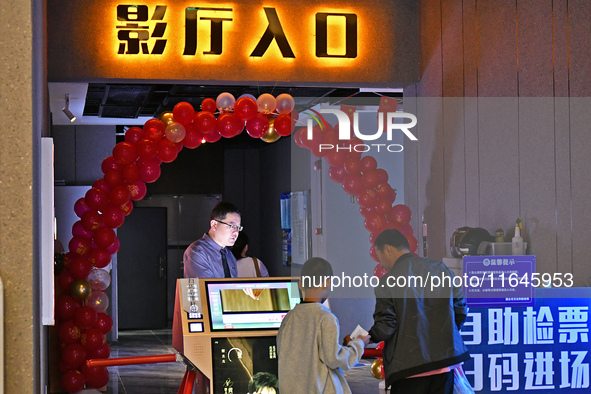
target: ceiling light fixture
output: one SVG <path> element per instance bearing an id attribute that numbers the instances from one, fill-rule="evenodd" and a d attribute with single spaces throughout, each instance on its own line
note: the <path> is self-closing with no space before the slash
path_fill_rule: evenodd
<path id="1" fill-rule="evenodd" d="M 65 107 L 62 108 L 62 110 L 67 117 L 69 118 L 70 122 L 74 122 L 76 120 L 76 116 L 69 110 L 69 94 L 66 94 L 65 97 Z"/>

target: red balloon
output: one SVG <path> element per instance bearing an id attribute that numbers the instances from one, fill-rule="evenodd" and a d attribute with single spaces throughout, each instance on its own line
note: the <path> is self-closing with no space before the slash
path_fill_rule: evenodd
<path id="1" fill-rule="evenodd" d="M 125 216 L 127 216 L 132 212 L 134 205 L 133 207 L 133 202 L 130 200 L 128 200 L 128 201 L 120 206 L 120 208 L 124 213 Z"/>
<path id="2" fill-rule="evenodd" d="M 411 219 L 411 211 L 408 206 L 401 204 L 393 206 L 388 216 L 391 222 L 397 223 L 401 227 L 409 223 Z"/>
<path id="3" fill-rule="evenodd" d="M 165 129 L 166 127 L 162 121 L 158 119 L 149 119 L 144 125 L 144 134 L 147 139 L 155 141 L 160 141 L 164 137 L 165 133 Z"/>
<path id="4" fill-rule="evenodd" d="M 67 364 L 61 360 L 59 360 L 58 363 L 58 368 L 59 372 L 63 374 L 68 371 L 72 370 L 76 370 L 76 368 L 71 366 Z M 62 348 L 65 347 L 64 345 Z"/>
<path id="5" fill-rule="evenodd" d="M 135 146 L 131 143 L 124 141 L 116 144 L 113 150 L 113 157 L 119 164 L 124 165 L 132 164 L 137 159 L 137 155 Z"/>
<path id="6" fill-rule="evenodd" d="M 302 140 L 306 147 L 311 150 L 312 154 L 317 157 L 322 157 L 328 154 L 331 151 L 327 149 L 321 149 L 320 145 L 322 144 L 323 138 L 323 133 L 319 126 L 315 126 L 312 130 L 312 139 L 308 139 L 307 132 L 306 133 Z"/>
<path id="7" fill-rule="evenodd" d="M 98 247 L 103 248 L 107 248 L 112 245 L 115 240 L 116 235 L 114 229 L 107 227 L 102 227 L 95 230 L 92 239 L 97 245 Z"/>
<path id="8" fill-rule="evenodd" d="M 158 150 L 158 145 L 157 141 L 145 138 L 141 140 L 137 143 L 136 148 L 139 158 L 147 160 L 154 158 L 157 154 Z"/>
<path id="9" fill-rule="evenodd" d="M 84 198 L 79 198 L 74 205 L 74 210 L 77 216 L 81 218 L 83 215 L 85 213 L 92 210 L 88 205 L 85 200 Z"/>
<path id="10" fill-rule="evenodd" d="M 382 341 L 378 343 L 375 348 L 377 350 L 383 350 L 383 349 L 385 345 L 384 341 Z M 388 273 L 386 272 L 388 271 L 384 270 L 385 272 L 383 273 Z"/>
<path id="11" fill-rule="evenodd" d="M 110 346 L 105 341 L 99 348 L 94 350 L 87 353 L 88 358 L 91 359 L 104 359 L 109 358 L 111 351 Z"/>
<path id="12" fill-rule="evenodd" d="M 83 256 L 89 253 L 92 245 L 90 239 L 82 236 L 73 236 L 69 243 L 69 250 L 74 253 L 78 255 Z"/>
<path id="13" fill-rule="evenodd" d="M 121 171 L 121 176 L 122 174 L 124 180 L 127 181 L 134 181 L 138 179 L 139 179 L 140 171 L 136 164 L 130 164 L 125 166 L 124 166 Z"/>
<path id="14" fill-rule="evenodd" d="M 193 123 L 197 131 L 202 134 L 206 135 L 214 130 L 216 126 L 216 119 L 212 112 L 208 111 L 202 111 L 196 113 L 193 119 Z"/>
<path id="15" fill-rule="evenodd" d="M 294 141 L 296 145 L 302 148 L 306 148 L 306 146 L 304 142 L 304 140 L 306 137 L 307 129 L 302 127 L 295 132 L 294 137 Z"/>
<path id="16" fill-rule="evenodd" d="M 274 127 L 276 132 L 281 136 L 290 136 L 295 129 L 295 122 L 293 122 L 290 114 L 281 114 L 274 120 Z"/>
<path id="17" fill-rule="evenodd" d="M 71 273 L 74 279 L 85 279 L 92 270 L 92 266 L 88 259 L 84 257 L 80 256 L 73 259 L 68 266 L 68 269 Z"/>
<path id="18" fill-rule="evenodd" d="M 104 191 L 100 189 L 92 187 L 88 190 L 85 195 L 85 200 L 88 206 L 92 209 L 97 210 L 101 210 L 108 202 L 108 194 Z"/>
<path id="19" fill-rule="evenodd" d="M 385 200 L 378 199 L 375 205 L 377 213 L 386 215 L 387 214 L 391 211 L 392 207 L 391 203 Z"/>
<path id="20" fill-rule="evenodd" d="M 113 169 L 116 170 L 120 170 L 121 168 L 121 164 L 116 161 L 113 156 L 108 156 L 110 157 L 105 158 L 102 163 L 101 166 L 102 172 L 105 173 L 109 170 Z"/>
<path id="21" fill-rule="evenodd" d="M 79 327 L 78 327 L 73 320 L 69 320 L 60 324 L 58 328 L 58 337 L 64 344 L 68 344 L 75 343 L 79 341 L 81 337 L 81 331 Z"/>
<path id="22" fill-rule="evenodd" d="M 77 220 L 72 227 L 72 235 L 75 236 L 81 236 L 87 238 L 91 238 L 93 235 L 93 231 L 86 229 L 83 225 L 81 221 L 82 220 Z"/>
<path id="23" fill-rule="evenodd" d="M 127 183 L 127 186 L 130 193 L 130 199 L 133 201 L 138 201 L 144 198 L 147 192 L 147 188 L 144 182 L 138 179 L 139 180 L 132 181 Z"/>
<path id="24" fill-rule="evenodd" d="M 144 132 L 141 127 L 133 126 L 128 129 L 125 133 L 125 134 L 124 138 L 126 142 L 129 142 L 135 145 L 140 140 L 144 138 Z"/>
<path id="25" fill-rule="evenodd" d="M 325 133 L 324 133 L 322 141 L 323 144 L 327 144 L 332 145 L 336 147 L 339 145 L 338 133 L 334 131 L 329 131 Z M 339 150 L 339 152 L 348 153 L 347 151 L 343 150 Z"/>
<path id="26" fill-rule="evenodd" d="M 325 157 L 328 163 L 332 166 L 342 166 L 347 158 L 347 152 L 343 151 L 329 150 L 329 152 Z"/>
<path id="27" fill-rule="evenodd" d="M 376 250 L 374 245 L 373 244 L 370 248 L 370 255 L 374 261 L 378 262 L 379 264 L 379 261 Z M 374 271 L 375 273 L 375 269 L 374 267 Z"/>
<path id="28" fill-rule="evenodd" d="M 103 221 L 107 227 L 116 228 L 120 227 L 124 223 L 125 216 L 123 212 L 120 208 L 112 206 L 113 205 L 109 205 L 103 209 L 102 213 L 102 217 Z"/>
<path id="29" fill-rule="evenodd" d="M 112 187 L 122 184 L 124 180 L 121 171 L 117 170 L 110 170 L 105 173 L 104 178 L 107 183 Z"/>
<path id="30" fill-rule="evenodd" d="M 376 233 L 372 232 L 371 234 L 370 232 L 369 240 L 371 245 L 374 245 L 375 244 L 375 240 L 379 234 L 380 233 Z"/>
<path id="31" fill-rule="evenodd" d="M 98 366 L 89 367 L 85 364 L 82 368 L 82 373 L 86 379 L 86 386 L 93 388 L 100 388 L 104 386 L 108 383 L 109 379 L 109 373 L 106 367 Z"/>
<path id="32" fill-rule="evenodd" d="M 253 138 L 259 138 L 263 137 L 266 133 L 269 127 L 269 122 L 267 117 L 261 113 L 257 113 L 253 118 L 247 121 L 246 126 L 247 133 Z"/>
<path id="33" fill-rule="evenodd" d="M 75 312 L 81 307 L 81 303 L 69 295 L 62 295 L 57 298 L 55 307 L 56 315 L 63 321 L 69 320 L 75 317 Z"/>
<path id="34" fill-rule="evenodd" d="M 352 195 L 357 193 L 361 190 L 362 186 L 362 182 L 361 177 L 360 175 L 347 175 L 344 180 L 342 186 L 345 192 Z"/>
<path id="35" fill-rule="evenodd" d="M 88 211 L 82 215 L 81 220 L 82 225 L 88 230 L 94 231 L 95 230 L 100 227 L 102 223 L 102 219 L 100 214 L 98 211 L 94 210 L 90 210 Z"/>
<path id="36" fill-rule="evenodd" d="M 184 146 L 182 141 L 178 142 L 175 143 L 175 144 L 177 148 L 177 152 L 180 153 L 182 150 Z"/>
<path id="37" fill-rule="evenodd" d="M 111 255 L 106 249 L 102 248 L 93 248 L 90 252 L 88 259 L 91 265 L 97 268 L 103 268 L 107 266 L 111 261 Z"/>
<path id="38" fill-rule="evenodd" d="M 344 167 L 347 173 L 353 175 L 357 175 L 361 173 L 362 168 L 361 163 L 359 159 L 349 157 L 349 158 L 346 159 L 344 163 Z"/>
<path id="39" fill-rule="evenodd" d="M 83 332 L 81 337 L 80 342 L 86 351 L 90 351 L 98 349 L 105 342 L 105 338 L 101 331 L 98 328 L 92 327 L 87 329 Z"/>
<path id="40" fill-rule="evenodd" d="M 377 162 L 375 158 L 371 156 L 364 156 L 361 160 L 362 170 L 365 174 L 366 171 L 373 170 L 377 169 Z"/>
<path id="41" fill-rule="evenodd" d="M 388 224 L 385 215 L 380 215 L 376 213 L 367 217 L 364 222 L 365 227 L 368 231 L 372 232 L 379 233 L 385 229 Z"/>
<path id="42" fill-rule="evenodd" d="M 186 131 L 185 137 L 182 142 L 185 147 L 190 149 L 194 149 L 200 146 L 202 142 L 204 136 L 199 132 L 198 132 L 194 124 L 190 124 L 185 127 Z"/>
<path id="43" fill-rule="evenodd" d="M 64 348 L 61 352 L 61 357 L 64 362 L 68 365 L 74 367 L 78 367 L 82 365 L 86 359 L 86 351 L 83 346 L 79 343 L 71 343 Z"/>
<path id="44" fill-rule="evenodd" d="M 119 206 L 124 204 L 128 202 L 131 196 L 127 184 L 122 184 L 120 185 L 114 186 L 109 195 L 109 199 L 111 204 Z"/>
<path id="45" fill-rule="evenodd" d="M 354 158 L 361 159 L 361 158 L 363 151 L 364 141 L 356 137 L 355 137 L 350 140 L 345 142 L 344 146 L 351 146 L 351 150 L 349 153 L 349 157 Z"/>
<path id="46" fill-rule="evenodd" d="M 218 118 L 216 124 L 216 128 L 223 137 L 227 138 L 231 138 L 237 135 L 242 131 L 244 127 L 244 122 L 236 114 L 228 113 L 222 113 Z"/>
<path id="47" fill-rule="evenodd" d="M 98 179 L 92 184 L 92 188 L 95 188 L 100 189 L 107 193 L 109 193 L 110 189 L 110 186 L 108 182 L 104 179 Z"/>
<path id="48" fill-rule="evenodd" d="M 178 151 L 175 143 L 172 142 L 166 138 L 159 141 L 158 144 L 158 150 L 157 157 L 165 163 L 169 163 L 175 160 L 178 155 Z"/>
<path id="49" fill-rule="evenodd" d="M 409 243 L 409 249 L 411 253 L 414 253 L 416 250 L 418 246 L 418 242 L 416 238 L 412 234 L 410 235 L 406 235 L 406 237 Z"/>
<path id="50" fill-rule="evenodd" d="M 204 135 L 204 139 L 209 143 L 213 143 L 219 141 L 221 138 L 221 134 L 215 129 L 212 130 L 212 131 Z"/>
<path id="51" fill-rule="evenodd" d="M 347 174 L 342 166 L 337 167 L 331 165 L 328 172 L 329 177 L 335 182 L 339 183 L 343 182 Z"/>
<path id="52" fill-rule="evenodd" d="M 76 326 L 82 329 L 87 329 L 93 327 L 97 324 L 98 319 L 98 315 L 96 311 L 92 307 L 88 306 L 82 306 L 75 311 L 74 320 Z"/>
<path id="53" fill-rule="evenodd" d="M 374 206 L 370 206 L 364 207 L 365 206 L 360 206 L 360 214 L 365 218 L 366 218 L 371 215 L 377 213 L 376 209 Z"/>
<path id="54" fill-rule="evenodd" d="M 365 207 L 373 207 L 377 204 L 377 199 L 375 191 L 372 189 L 365 189 L 360 192 L 358 197 L 357 199 L 360 206 Z"/>
<path id="55" fill-rule="evenodd" d="M 378 183 L 383 184 L 383 183 L 387 183 L 389 178 L 387 171 L 381 168 L 379 168 L 375 170 L 378 176 Z"/>
<path id="56" fill-rule="evenodd" d="M 393 189 L 391 187 L 388 183 L 380 183 L 375 187 L 376 193 L 377 195 L 380 200 L 385 200 L 389 202 L 390 204 L 394 201 L 392 200 L 391 199 L 391 193 Z"/>
<path id="57" fill-rule="evenodd" d="M 373 275 L 379 278 L 380 278 L 386 274 L 388 272 L 379 264 L 378 263 L 374 269 L 373 274 Z M 384 343 L 382 342 L 379 343 L 382 344 L 383 344 Z M 382 345 L 382 349 L 383 347 L 383 345 Z M 377 350 L 377 345 L 376 348 Z M 380 350 L 379 348 L 378 350 Z M 379 344 L 378 345 L 379 347 Z"/>
<path id="58" fill-rule="evenodd" d="M 137 164 L 140 171 L 140 180 L 147 183 L 152 183 L 156 181 L 160 177 L 161 173 L 160 165 L 158 161 L 152 160 L 147 161 L 142 159 L 140 159 Z"/>
<path id="59" fill-rule="evenodd" d="M 78 392 L 84 389 L 85 382 L 85 378 L 83 374 L 77 370 L 69 370 L 62 375 L 61 380 L 61 385 L 64 390 L 69 393 L 73 393 Z"/>
<path id="60" fill-rule="evenodd" d="M 115 238 L 115 240 L 113 244 L 105 250 L 111 254 L 111 255 L 115 254 L 119 250 L 120 244 L 120 242 L 118 238 Z"/>
<path id="61" fill-rule="evenodd" d="M 67 269 L 63 269 L 60 273 L 58 277 L 58 284 L 60 288 L 61 289 L 65 292 L 69 292 L 70 290 L 71 285 L 74 280 L 74 278 L 70 271 Z"/>
<path id="62" fill-rule="evenodd" d="M 174 106 L 173 111 L 173 116 L 175 120 L 185 126 L 192 122 L 195 112 L 193 107 L 190 103 L 186 102 L 179 102 Z"/>
<path id="63" fill-rule="evenodd" d="M 104 335 L 108 334 L 111 331 L 113 324 L 112 318 L 107 314 L 105 313 L 98 313 L 96 326 Z"/>
<path id="64" fill-rule="evenodd" d="M 214 114 L 217 108 L 216 102 L 214 99 L 210 98 L 205 98 L 201 104 L 201 110 L 204 111 Z"/>
<path id="65" fill-rule="evenodd" d="M 252 119 L 257 115 L 258 111 L 258 106 L 255 100 L 249 97 L 242 97 L 235 101 L 234 108 L 234 112 L 244 123 Z"/>
<path id="66" fill-rule="evenodd" d="M 362 175 L 362 181 L 364 186 L 368 188 L 374 188 L 378 185 L 379 181 L 378 173 L 374 170 L 365 170 Z"/>
<path id="67" fill-rule="evenodd" d="M 399 231 L 408 238 L 409 236 L 413 236 L 413 230 L 409 223 L 405 225 L 399 227 Z"/>

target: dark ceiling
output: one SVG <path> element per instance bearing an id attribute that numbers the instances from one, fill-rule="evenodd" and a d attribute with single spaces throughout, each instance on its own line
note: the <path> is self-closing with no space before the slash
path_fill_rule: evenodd
<path id="1" fill-rule="evenodd" d="M 171 111 L 177 103 L 185 101 L 191 103 L 196 110 L 200 108 L 201 101 L 206 98 L 216 99 L 221 92 L 230 92 L 236 99 L 244 94 L 250 94 L 256 97 L 264 93 L 275 94 L 287 93 L 294 97 L 297 112 L 308 109 L 321 102 L 336 103 L 355 105 L 355 101 L 361 98 L 371 97 L 376 98 L 376 106 L 379 102 L 379 95 L 385 95 L 391 97 L 402 97 L 399 93 L 360 92 L 359 89 L 349 88 L 303 87 L 268 86 L 208 85 L 164 84 L 112 84 L 89 83 L 83 116 L 96 116 L 104 118 L 134 119 L 138 117 L 156 117 L 165 111 Z"/>

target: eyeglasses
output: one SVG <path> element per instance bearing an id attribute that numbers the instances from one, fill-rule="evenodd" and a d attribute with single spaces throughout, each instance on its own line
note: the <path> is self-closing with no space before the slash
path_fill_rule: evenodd
<path id="1" fill-rule="evenodd" d="M 240 226 L 226 223 L 220 220 L 214 219 L 217 222 L 221 223 L 230 227 L 231 229 L 239 232 L 243 230 L 243 226 Z"/>

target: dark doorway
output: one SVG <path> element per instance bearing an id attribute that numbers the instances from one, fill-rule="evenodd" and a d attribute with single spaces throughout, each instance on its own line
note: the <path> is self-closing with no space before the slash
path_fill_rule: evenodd
<path id="1" fill-rule="evenodd" d="M 167 327 L 167 271 L 166 267 L 167 245 L 167 209 L 162 207 L 135 207 L 131 214 L 127 217 L 124 224 L 118 230 L 118 235 L 121 245 L 118 255 L 118 265 L 117 269 L 119 306 L 118 313 L 120 330 L 131 329 L 158 329 Z"/>

